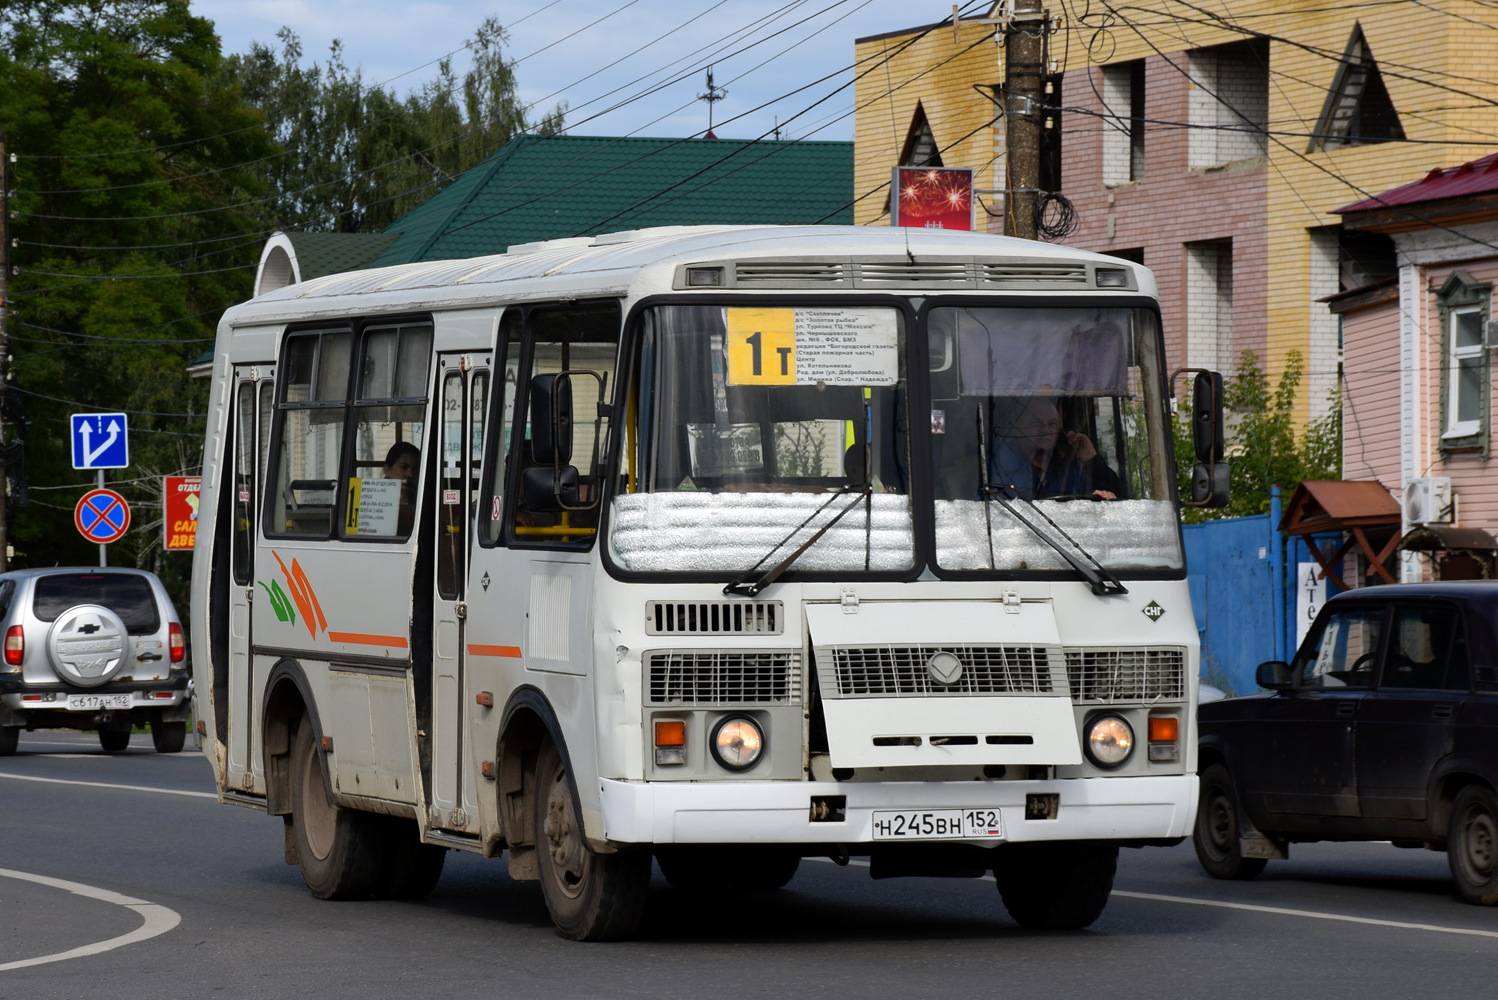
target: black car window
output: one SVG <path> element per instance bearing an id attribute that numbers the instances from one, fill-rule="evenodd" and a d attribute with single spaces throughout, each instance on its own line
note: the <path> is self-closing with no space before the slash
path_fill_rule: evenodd
<path id="1" fill-rule="evenodd" d="M 33 612 L 39 620 L 50 622 L 70 608 L 83 604 L 100 605 L 114 612 L 132 635 L 152 634 L 160 628 L 160 619 L 154 594 L 146 577 L 117 573 L 49 574 L 37 579 L 33 601 Z"/>
<path id="2" fill-rule="evenodd" d="M 1377 658 L 1384 612 L 1381 606 L 1338 608 L 1327 615 L 1321 632 L 1298 660 L 1299 686 L 1303 688 L 1369 688 Z"/>
<path id="3" fill-rule="evenodd" d="M 1425 689 L 1467 691 L 1469 687 L 1469 656 L 1461 615 L 1456 608 L 1448 606 L 1409 606 L 1395 608 L 1390 628 L 1390 639 L 1379 687 L 1395 689 Z"/>

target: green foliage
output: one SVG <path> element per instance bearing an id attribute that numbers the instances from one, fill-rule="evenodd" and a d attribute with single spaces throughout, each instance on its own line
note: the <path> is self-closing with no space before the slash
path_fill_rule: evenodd
<path id="1" fill-rule="evenodd" d="M 131 409 L 131 468 L 110 478 L 141 481 L 123 488 L 135 507 L 132 531 L 111 549 L 110 562 L 161 570 L 176 599 L 183 599 L 189 556 L 163 557 L 159 530 L 141 530 L 160 520 L 160 475 L 198 465 L 205 425 L 207 382 L 189 378 L 184 367 L 211 342 L 219 311 L 248 295 L 264 234 L 257 199 L 266 188 L 252 165 L 274 151 L 257 114 L 222 77 L 219 44 L 210 22 L 190 14 L 187 0 L 12 0 L 0 8 L 0 122 L 18 162 L 9 165 L 15 267 L 9 324 L 16 385 L 29 416 L 26 475 L 37 490 L 11 526 L 17 566 L 97 562 L 97 548 L 84 542 L 72 526 L 72 506 L 93 477 L 71 469 L 67 416 L 73 412 Z"/>
<path id="2" fill-rule="evenodd" d="M 1302 480 L 1341 479 L 1341 410 L 1339 393 L 1329 396 L 1328 414 L 1298 434 L 1294 409 L 1296 396 L 1304 374 L 1304 361 L 1298 350 L 1288 352 L 1283 373 L 1273 389 L 1252 350 L 1241 353 L 1237 372 L 1224 381 L 1225 407 L 1229 429 L 1227 458 L 1231 465 L 1230 505 L 1216 509 L 1184 508 L 1184 520 L 1192 524 L 1210 519 L 1266 513 L 1270 510 L 1270 488 L 1278 484 L 1286 501 Z M 1182 497 L 1190 497 L 1189 473 L 1195 460 L 1189 420 L 1177 419 L 1173 430 Z"/>
<path id="3" fill-rule="evenodd" d="M 495 17 L 484 20 L 468 44 L 473 66 L 459 79 L 449 58 L 440 62 L 437 76 L 402 101 L 393 91 L 365 83 L 360 69 L 347 67 L 340 42 L 333 42 L 326 65 L 304 65 L 302 42 L 288 27 L 278 32 L 279 50 L 254 42 L 249 53 L 225 60 L 224 77 L 241 88 L 247 100 L 263 112 L 269 131 L 288 153 L 268 162 L 263 170 L 274 192 L 272 213 L 282 227 L 318 231 L 379 232 L 523 131 L 553 132 L 560 128 L 565 107 L 559 106 L 537 123 L 529 122 L 517 96 L 513 63 L 504 58 L 502 47 L 508 36 Z"/>

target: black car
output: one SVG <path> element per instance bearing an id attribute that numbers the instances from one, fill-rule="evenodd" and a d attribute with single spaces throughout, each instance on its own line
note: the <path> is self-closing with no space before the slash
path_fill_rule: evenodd
<path id="1" fill-rule="evenodd" d="M 1377 840 L 1446 851 L 1457 888 L 1467 901 L 1485 906 L 1498 902 L 1498 581 L 1375 586 L 1338 595 L 1325 605 L 1291 664 L 1275 661 L 1259 665 L 1257 682 L 1268 691 L 1200 706 L 1200 800 L 1193 842 L 1201 864 L 1214 878 L 1247 879 L 1260 874 L 1269 859 L 1287 858 L 1289 842 Z"/>

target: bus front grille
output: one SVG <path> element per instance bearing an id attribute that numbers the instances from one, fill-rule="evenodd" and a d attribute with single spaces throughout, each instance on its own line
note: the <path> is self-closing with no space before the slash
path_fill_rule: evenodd
<path id="1" fill-rule="evenodd" d="M 965 695 L 1043 695 L 1065 693 L 1054 682 L 1049 651 L 1045 646 L 899 646 L 835 647 L 830 650 L 833 687 L 839 697 L 960 696 Z M 938 681 L 929 665 L 937 653 L 950 653 L 961 662 L 962 670 L 950 684 Z"/>
<path id="2" fill-rule="evenodd" d="M 1182 648 L 1144 649 L 1066 648 L 1065 654 L 1073 701 L 1080 703 L 1115 704 L 1125 702 L 1146 702 L 1184 699 L 1186 691 L 1185 654 Z"/>
<path id="3" fill-rule="evenodd" d="M 784 632 L 783 604 L 779 601 L 695 601 L 691 602 L 649 601 L 646 606 L 646 633 L 650 635 L 690 634 L 695 635 L 778 635 Z"/>
<path id="4" fill-rule="evenodd" d="M 672 650 L 647 653 L 649 703 L 655 705 L 796 704 L 799 700 L 801 654 L 793 651 Z"/>

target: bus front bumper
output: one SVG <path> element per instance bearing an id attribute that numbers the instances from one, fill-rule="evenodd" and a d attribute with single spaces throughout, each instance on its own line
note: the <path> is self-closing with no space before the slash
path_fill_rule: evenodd
<path id="1" fill-rule="evenodd" d="M 600 779 L 604 839 L 617 844 L 808 843 L 868 844 L 875 841 L 874 813 L 891 811 L 920 812 L 943 809 L 997 809 L 1002 815 L 1001 834 L 965 843 L 1000 843 L 1064 840 L 1148 841 L 1178 839 L 1191 833 L 1197 806 L 1198 780 L 1195 774 L 1181 775 L 972 782 L 641 782 Z M 1026 819 L 1028 796 L 1057 795 L 1055 819 Z M 842 797 L 842 821 L 812 821 L 813 800 Z"/>

